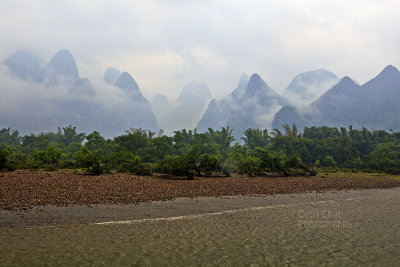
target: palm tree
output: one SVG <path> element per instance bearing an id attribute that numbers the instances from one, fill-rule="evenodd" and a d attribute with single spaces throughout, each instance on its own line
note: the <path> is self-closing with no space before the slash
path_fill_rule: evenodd
<path id="1" fill-rule="evenodd" d="M 164 130 L 162 129 L 160 129 L 157 135 L 157 137 L 162 137 L 164 134 Z"/>
<path id="2" fill-rule="evenodd" d="M 268 133 L 267 129 L 262 130 L 258 129 L 253 129 L 249 128 L 244 132 L 245 136 L 241 138 L 250 149 L 254 149 L 257 147 L 264 147 L 270 144 L 271 142 L 271 138 Z"/>
<path id="3" fill-rule="evenodd" d="M 282 136 L 282 134 L 280 130 L 275 128 L 271 133 L 272 136 L 275 137 Z"/>
<path id="4" fill-rule="evenodd" d="M 285 132 L 285 136 L 292 136 L 292 131 L 291 127 L 287 124 L 286 124 L 282 126 L 284 128 Z"/>
<path id="5" fill-rule="evenodd" d="M 152 138 L 156 135 L 156 132 L 153 132 L 149 129 L 146 130 L 141 128 L 130 128 L 130 129 L 125 131 L 126 134 L 128 135 L 137 133 L 143 136 L 147 137 L 151 139 Z M 161 130 L 160 129 L 160 133 L 162 134 Z"/>
<path id="6" fill-rule="evenodd" d="M 282 127 L 284 128 L 285 132 L 285 136 L 297 137 L 298 135 L 298 131 L 297 127 L 295 123 L 294 122 L 292 128 L 287 124 L 283 125 Z"/>
<path id="7" fill-rule="evenodd" d="M 216 141 L 217 143 L 222 145 L 223 150 L 227 150 L 230 146 L 231 143 L 234 142 L 235 139 L 232 134 L 233 130 L 229 128 L 231 127 L 229 126 L 225 127 L 221 127 L 221 130 L 215 132 L 216 138 L 217 139 Z"/>

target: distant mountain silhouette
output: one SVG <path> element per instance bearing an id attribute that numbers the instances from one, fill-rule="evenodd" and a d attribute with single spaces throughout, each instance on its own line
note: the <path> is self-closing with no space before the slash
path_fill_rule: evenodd
<path id="1" fill-rule="evenodd" d="M 291 104 L 297 106 L 301 106 L 309 104 L 315 100 L 323 94 L 339 81 L 338 77 L 333 73 L 327 70 L 323 69 L 319 69 L 317 70 L 301 73 L 294 77 L 288 86 L 285 90 L 282 95 L 286 97 L 290 100 Z"/>
<path id="2" fill-rule="evenodd" d="M 2 64 L 8 67 L 12 74 L 19 78 L 26 80 L 32 80 L 36 81 L 39 80 L 42 67 L 42 62 L 40 58 L 34 53 L 27 50 L 19 50 L 14 53 L 5 59 Z"/>
<path id="3" fill-rule="evenodd" d="M 283 125 L 288 124 L 292 127 L 293 123 L 296 124 L 297 128 L 299 129 L 303 129 L 309 124 L 307 120 L 300 116 L 296 108 L 292 106 L 285 106 L 278 112 L 277 112 L 274 118 L 272 125 L 272 129 L 281 129 Z"/>
<path id="4" fill-rule="evenodd" d="M 332 126 L 346 126 L 363 127 L 390 130 L 388 129 L 400 130 L 400 72 L 394 67 L 389 65 L 377 76 L 363 85 L 358 85 L 349 77 L 344 77 L 338 84 L 334 86 L 318 99 L 311 104 L 308 108 L 303 111 L 289 114 L 282 110 L 276 114 L 273 127 L 280 128 L 283 124 L 287 124 L 297 123 L 310 126 L 313 125 L 319 126 L 323 125 Z"/>
<path id="5" fill-rule="evenodd" d="M 243 131 L 249 128 L 266 128 L 271 126 L 272 120 L 272 115 L 281 107 L 287 104 L 287 101 L 269 87 L 261 77 L 257 74 L 253 74 L 247 82 L 246 76 L 242 76 L 237 87 L 232 93 L 222 100 L 215 100 L 211 101 L 208 107 L 198 125 L 199 131 L 206 131 L 210 127 L 216 129 L 223 127 L 230 126 L 234 130 L 234 134 L 237 138 L 242 135 Z"/>
<path id="6" fill-rule="evenodd" d="M 62 77 L 69 80 L 74 81 L 78 80 L 79 78 L 79 73 L 77 65 L 74 58 L 71 53 L 67 50 L 64 49 L 59 51 L 55 55 L 49 62 L 46 67 L 44 71 L 44 75 L 47 76 L 53 76 Z"/>
<path id="7" fill-rule="evenodd" d="M 118 79 L 121 75 L 121 73 L 118 69 L 111 67 L 113 68 L 108 68 L 105 73 L 103 79 L 107 84 L 114 85 L 114 84 Z"/>
<path id="8" fill-rule="evenodd" d="M 130 120 L 132 124 L 132 127 L 149 129 L 153 130 L 158 129 L 157 121 L 150 104 L 146 98 L 141 93 L 138 85 L 129 73 L 123 72 L 119 77 L 113 85 L 121 89 L 129 96 L 132 101 L 131 111 L 130 112 Z"/>

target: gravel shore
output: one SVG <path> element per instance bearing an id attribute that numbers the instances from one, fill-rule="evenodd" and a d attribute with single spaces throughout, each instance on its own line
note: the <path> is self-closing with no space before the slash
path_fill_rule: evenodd
<path id="1" fill-rule="evenodd" d="M 126 174 L 111 174 L 96 176 L 84 175 L 66 171 L 48 172 L 15 171 L 0 173 L 0 210 L 25 210 L 43 206 L 76 206 L 89 205 L 136 204 L 145 202 L 170 200 L 182 197 L 208 197 L 282 194 L 289 194 L 309 192 L 320 192 L 328 190 L 359 189 L 386 188 L 400 187 L 400 179 L 382 174 L 345 173 L 331 174 L 321 174 L 315 177 L 246 177 L 242 176 L 226 178 L 222 177 L 197 178 L 192 181 L 179 178 L 161 176 L 145 177 Z"/>

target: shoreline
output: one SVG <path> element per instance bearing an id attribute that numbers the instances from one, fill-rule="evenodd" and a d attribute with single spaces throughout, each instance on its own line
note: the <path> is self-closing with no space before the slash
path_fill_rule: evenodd
<path id="1" fill-rule="evenodd" d="M 382 174 L 348 173 L 341 173 L 319 174 L 314 177 L 246 177 L 242 176 L 232 177 L 203 178 L 192 180 L 177 179 L 155 176 L 149 177 L 124 174 L 111 174 L 95 176 L 85 175 L 64 171 L 48 172 L 15 171 L 0 173 L 0 210 L 11 210 L 28 211 L 35 207 L 55 206 L 60 207 L 102 205 L 121 205 L 134 204 L 173 200 L 179 198 L 239 196 L 289 194 L 295 194 L 311 192 L 323 192 L 333 190 L 369 189 L 384 188 L 393 188 L 400 187 L 400 176 L 393 176 Z"/>

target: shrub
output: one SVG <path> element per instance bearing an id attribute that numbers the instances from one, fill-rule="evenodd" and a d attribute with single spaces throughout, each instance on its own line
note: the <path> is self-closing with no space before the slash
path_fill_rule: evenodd
<path id="1" fill-rule="evenodd" d="M 153 174 L 153 168 L 151 164 L 147 163 L 139 163 L 139 164 L 132 166 L 130 172 L 137 175 L 150 176 Z"/>
<path id="2" fill-rule="evenodd" d="M 24 169 L 34 170 L 38 170 L 41 166 L 40 166 L 39 162 L 38 162 L 31 158 L 28 158 L 28 159 L 24 165 L 21 167 Z"/>
<path id="3" fill-rule="evenodd" d="M 25 169 L 29 168 L 29 162 L 33 160 L 26 154 L 19 152 L 13 152 L 9 157 L 9 163 L 16 169 Z"/>
<path id="4" fill-rule="evenodd" d="M 249 157 L 246 158 L 242 164 L 240 170 L 241 173 L 247 174 L 251 177 L 255 176 L 259 174 L 260 174 L 261 160 L 258 158 L 249 156 Z"/>
<path id="5" fill-rule="evenodd" d="M 227 158 L 223 161 L 222 166 L 222 172 L 228 177 L 229 177 L 231 173 L 241 173 L 241 166 L 243 166 L 244 162 L 244 155 L 247 155 L 247 151 L 245 149 L 241 149 L 237 146 L 236 146 L 230 151 L 229 152 Z"/>
<path id="6" fill-rule="evenodd" d="M 286 176 L 289 175 L 284 166 L 286 161 L 287 160 L 285 155 L 281 153 L 280 154 L 276 153 L 271 153 L 271 152 L 261 148 L 256 148 L 256 153 L 257 157 L 261 160 L 260 169 L 261 170 L 268 172 L 283 174 Z"/>
<path id="7" fill-rule="evenodd" d="M 363 163 L 359 157 L 357 158 L 355 158 L 347 163 L 346 166 L 347 167 L 358 169 L 361 169 L 363 167 Z"/>
<path id="8" fill-rule="evenodd" d="M 386 169 L 385 170 L 384 172 L 388 174 L 400 174 L 400 166 L 392 166 L 394 167 L 390 167 Z"/>
<path id="9" fill-rule="evenodd" d="M 190 180 L 194 179 L 194 175 L 197 169 L 196 162 L 195 158 L 191 155 L 186 155 L 181 157 L 177 156 L 169 157 L 166 159 L 160 162 L 157 166 L 157 171 L 161 173 L 179 176 L 185 176 Z"/>
<path id="10" fill-rule="evenodd" d="M 225 177 L 230 177 L 231 175 L 231 173 L 235 172 L 236 168 L 236 166 L 235 161 L 234 161 L 229 157 L 223 162 L 222 167 L 222 172 L 227 176 Z"/>
<path id="11" fill-rule="evenodd" d="M 58 166 L 55 164 L 48 164 L 50 165 L 46 165 L 44 169 L 44 170 L 49 171 L 54 171 L 58 170 Z"/>
<path id="12" fill-rule="evenodd" d="M 91 151 L 85 146 L 83 146 L 80 151 L 75 154 L 76 165 L 79 167 L 83 168 L 89 173 L 93 174 L 98 175 L 104 172 L 105 168 L 104 163 L 103 165 L 101 161 L 102 159 L 102 152 L 101 150 Z"/>
<path id="13" fill-rule="evenodd" d="M 35 153 L 34 155 L 34 159 L 38 162 L 45 165 L 57 164 L 59 160 L 61 157 L 61 150 L 53 146 L 49 146 L 45 151 L 40 151 Z"/>
<path id="14" fill-rule="evenodd" d="M 336 167 L 337 165 L 337 164 L 335 160 L 332 156 L 326 156 L 323 160 L 323 166 L 328 167 Z"/>
<path id="15" fill-rule="evenodd" d="M 302 161 L 299 155 L 293 154 L 289 156 L 284 165 L 284 168 L 287 173 L 291 175 L 303 175 L 308 173 L 312 176 L 316 176 L 316 172 L 305 164 Z"/>
<path id="16" fill-rule="evenodd" d="M 316 160 L 314 164 L 314 167 L 317 168 L 321 167 L 321 163 L 320 160 Z"/>
<path id="17" fill-rule="evenodd" d="M 207 174 L 208 175 L 210 175 L 213 171 L 217 172 L 221 171 L 221 166 L 219 158 L 215 155 L 205 154 L 203 154 L 200 158 L 198 166 L 198 170 Z"/>
<path id="18" fill-rule="evenodd" d="M 8 167 L 8 158 L 10 154 L 8 150 L 6 149 L 0 149 L 0 170 L 7 169 Z"/>
<path id="19" fill-rule="evenodd" d="M 75 164 L 74 161 L 70 160 L 62 160 L 58 162 L 57 167 L 60 169 L 71 169 L 75 168 Z"/>
<path id="20" fill-rule="evenodd" d="M 147 163 L 142 163 L 141 159 L 139 156 L 135 156 L 135 157 L 128 162 L 129 163 L 124 164 L 125 168 L 129 171 L 128 172 L 138 175 L 142 175 L 149 176 L 153 174 L 153 168 L 151 164 Z"/>
<path id="21" fill-rule="evenodd" d="M 132 164 L 132 160 L 134 160 L 135 156 L 133 153 L 124 151 L 119 151 L 117 152 L 113 152 L 106 156 L 104 160 L 105 165 L 110 169 L 114 169 L 118 171 L 119 172 L 129 172 L 130 167 Z"/>
<path id="22" fill-rule="evenodd" d="M 62 155 L 61 150 L 53 146 L 49 146 L 45 151 L 40 151 L 35 153 L 34 155 L 34 159 L 38 164 L 40 167 L 44 167 L 45 170 L 50 171 L 54 171 L 58 169 L 58 163 Z"/>

